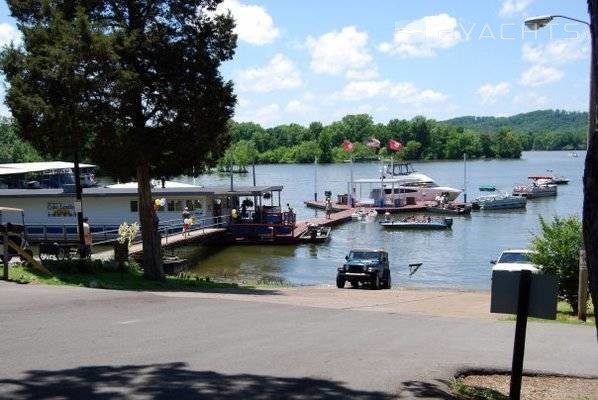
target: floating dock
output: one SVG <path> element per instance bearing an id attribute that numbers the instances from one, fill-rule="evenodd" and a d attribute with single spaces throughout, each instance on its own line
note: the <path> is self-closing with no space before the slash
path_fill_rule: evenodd
<path id="1" fill-rule="evenodd" d="M 394 214 L 400 213 L 411 212 L 426 211 L 428 205 L 423 202 L 412 205 L 407 205 L 400 207 L 360 207 L 352 208 L 347 205 L 335 203 L 332 203 L 332 210 L 335 212 L 347 210 L 352 210 L 353 213 L 357 208 L 374 209 L 379 214 L 383 214 L 387 212 Z M 326 203 L 322 201 L 316 201 L 308 200 L 303 203 L 308 207 L 323 210 L 325 211 Z"/>

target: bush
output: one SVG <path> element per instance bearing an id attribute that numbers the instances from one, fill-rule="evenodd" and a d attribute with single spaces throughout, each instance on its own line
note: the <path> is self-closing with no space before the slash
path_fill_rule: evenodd
<path id="1" fill-rule="evenodd" d="M 54 260 L 48 260 L 44 261 L 44 266 L 53 273 L 78 274 L 88 274 L 105 271 L 115 271 L 115 266 L 110 263 L 104 262 L 100 260 L 78 259 L 73 259 L 71 260 L 64 260 L 60 261 Z"/>
<path id="2" fill-rule="evenodd" d="M 578 306 L 579 255 L 582 244 L 582 226 L 580 220 L 576 217 L 569 217 L 563 218 L 555 217 L 550 223 L 540 217 L 541 229 L 541 235 L 535 235 L 532 241 L 532 248 L 535 252 L 532 256 L 532 262 L 540 267 L 544 273 L 556 276 L 559 282 L 559 294 L 572 308 L 577 314 Z"/>

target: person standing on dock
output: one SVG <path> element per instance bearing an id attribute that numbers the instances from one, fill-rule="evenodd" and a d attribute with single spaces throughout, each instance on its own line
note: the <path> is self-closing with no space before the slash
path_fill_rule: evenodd
<path id="1" fill-rule="evenodd" d="M 92 237 L 89 223 L 87 222 L 89 221 L 88 217 L 84 217 L 83 220 L 83 228 L 84 246 L 83 257 L 87 258 L 91 258 L 91 253 Z"/>
<path id="2" fill-rule="evenodd" d="M 185 207 L 182 213 L 183 227 L 183 237 L 186 237 L 190 228 L 189 219 L 190 221 L 191 215 L 191 214 L 188 208 L 189 207 Z"/>
<path id="3" fill-rule="evenodd" d="M 332 206 L 331 202 L 329 198 L 326 199 L 325 209 L 326 215 L 326 219 L 331 219 L 332 207 Z"/>

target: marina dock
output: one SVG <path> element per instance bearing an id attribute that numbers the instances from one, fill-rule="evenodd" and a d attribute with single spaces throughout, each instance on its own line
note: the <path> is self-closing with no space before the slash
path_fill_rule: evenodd
<path id="1" fill-rule="evenodd" d="M 383 214 L 387 212 L 394 214 L 407 212 L 411 212 L 426 211 L 428 205 L 424 202 L 419 202 L 412 205 L 407 205 L 399 207 L 362 207 L 368 209 L 374 209 L 379 214 Z M 307 207 L 316 209 L 325 210 L 325 201 L 318 201 L 308 200 L 303 202 Z M 352 212 L 360 207 L 351 208 L 347 205 L 335 203 L 332 203 L 332 210 L 336 212 L 341 211 L 348 210 L 352 210 Z"/>

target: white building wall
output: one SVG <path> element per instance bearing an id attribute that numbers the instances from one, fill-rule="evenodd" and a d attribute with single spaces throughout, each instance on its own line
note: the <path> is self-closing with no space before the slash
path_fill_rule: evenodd
<path id="1" fill-rule="evenodd" d="M 10 198 L 4 197 L 0 198 L 0 206 L 8 207 L 21 208 L 25 210 L 25 225 L 72 225 L 77 223 L 76 215 L 74 209 L 74 198 L 60 197 L 46 197 L 40 196 L 32 198 Z M 83 197 L 83 214 L 89 218 L 90 225 L 119 225 L 123 222 L 138 222 L 138 212 L 131 212 L 130 201 L 137 201 L 137 196 L 126 197 L 122 196 L 116 197 Z M 202 205 L 202 213 L 195 216 L 196 220 L 212 216 L 212 196 L 172 196 L 166 200 L 199 200 Z M 172 220 L 182 220 L 181 211 L 172 212 L 161 211 L 157 213 L 161 222 Z M 73 215 L 60 216 L 52 215 L 63 213 L 59 210 L 67 210 Z M 54 207 L 57 203 L 66 207 Z M 10 221 L 20 223 L 20 220 Z"/>

